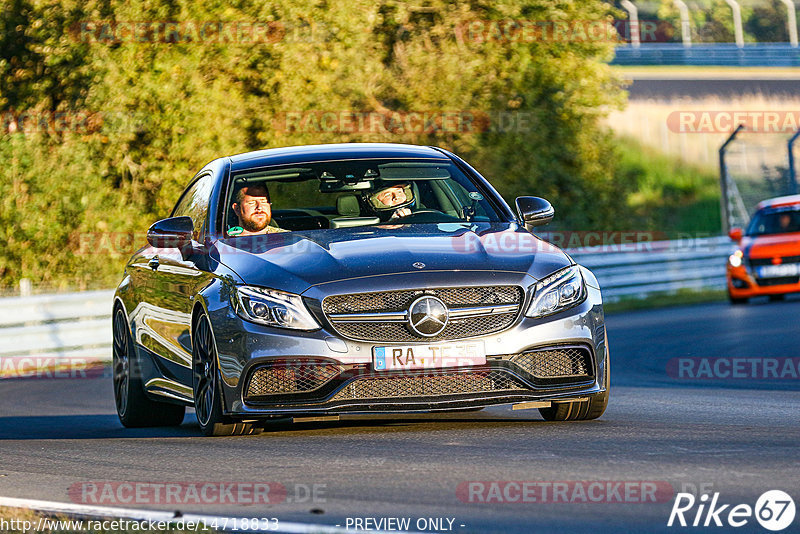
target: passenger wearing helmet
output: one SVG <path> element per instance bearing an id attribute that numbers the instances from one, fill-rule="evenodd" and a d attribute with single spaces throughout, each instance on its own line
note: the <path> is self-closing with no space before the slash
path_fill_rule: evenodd
<path id="1" fill-rule="evenodd" d="M 366 197 L 367 203 L 370 207 L 382 220 L 387 220 L 386 214 L 390 214 L 388 220 L 396 219 L 408 216 L 412 214 L 411 207 L 414 202 L 414 194 L 410 183 L 400 183 L 379 190 L 371 194 Z"/>

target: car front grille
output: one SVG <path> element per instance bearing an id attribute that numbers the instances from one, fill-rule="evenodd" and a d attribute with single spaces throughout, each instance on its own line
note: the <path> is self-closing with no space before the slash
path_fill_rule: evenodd
<path id="1" fill-rule="evenodd" d="M 338 334 L 351 339 L 376 342 L 409 342 L 453 340 L 480 336 L 501 331 L 511 326 L 518 314 L 523 300 L 523 290 L 516 286 L 487 286 L 389 291 L 329 296 L 323 300 L 323 311 Z M 381 321 L 371 320 L 355 320 L 339 321 L 336 314 L 406 313 L 413 300 L 423 295 L 431 295 L 440 299 L 448 308 L 453 315 L 457 315 L 458 310 L 479 307 L 485 310 L 466 317 L 451 317 L 443 331 L 435 336 L 423 338 L 410 330 L 405 319 Z"/>
<path id="2" fill-rule="evenodd" d="M 323 308 L 326 314 L 390 311 L 396 311 L 405 310 L 414 299 L 424 294 L 438 297 L 449 307 L 470 306 L 482 304 L 518 304 L 521 299 L 521 289 L 516 286 L 489 286 L 487 287 L 464 287 L 418 290 L 400 290 L 328 296 L 324 299 Z"/>
<path id="3" fill-rule="evenodd" d="M 565 347 L 525 352 L 511 356 L 510 361 L 525 372 L 537 378 L 551 379 L 558 378 L 587 377 L 591 375 L 591 356 L 589 350 L 583 347 Z"/>
<path id="4" fill-rule="evenodd" d="M 302 362 L 285 362 L 259 367 L 252 372 L 246 389 L 246 397 L 257 397 L 308 392 L 317 389 L 341 372 L 341 367 L 330 363 Z"/>
<path id="5" fill-rule="evenodd" d="M 771 286 L 789 284 L 797 284 L 800 280 L 800 276 L 785 276 L 787 277 L 764 278 L 756 278 L 756 283 L 760 286 Z"/>
<path id="6" fill-rule="evenodd" d="M 336 325 L 336 330 L 343 336 L 358 340 L 385 342 L 418 342 L 422 340 L 429 341 L 454 340 L 483 335 L 502 330 L 511 325 L 517 312 L 511 313 L 461 319 L 451 319 L 443 331 L 437 336 L 422 338 L 409 331 L 404 323 L 342 323 Z"/>
<path id="7" fill-rule="evenodd" d="M 529 389 L 507 372 L 500 370 L 488 370 L 462 373 L 454 373 L 418 376 L 395 376 L 358 378 L 353 380 L 335 395 L 331 400 L 336 401 L 368 399 L 391 399 L 415 397 L 432 397 L 446 395 L 471 394 L 493 392 L 527 390 Z"/>
<path id="8" fill-rule="evenodd" d="M 515 354 L 488 357 L 487 365 L 470 369 L 439 369 L 380 373 L 363 366 L 359 369 L 322 359 L 310 358 L 272 362 L 257 365 L 249 372 L 244 391 L 244 402 L 330 402 L 369 399 L 397 399 L 485 393 L 530 391 L 534 388 L 582 383 L 593 376 L 592 352 L 588 346 L 579 345 L 571 346 L 562 345 L 546 347 Z"/>
<path id="9" fill-rule="evenodd" d="M 748 260 L 751 267 L 765 266 L 769 265 L 773 265 L 773 257 L 766 258 L 751 258 Z M 780 258 L 780 264 L 795 263 L 800 263 L 800 256 L 786 256 Z"/>

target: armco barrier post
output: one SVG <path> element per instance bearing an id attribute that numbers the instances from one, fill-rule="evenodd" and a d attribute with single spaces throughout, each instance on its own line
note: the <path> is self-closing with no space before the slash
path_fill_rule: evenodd
<path id="1" fill-rule="evenodd" d="M 744 125 L 740 124 L 720 147 L 719 152 L 720 179 L 721 193 L 721 208 L 722 230 L 725 235 L 730 231 L 732 221 L 730 213 L 731 211 L 729 203 L 728 190 L 729 176 L 725 159 L 725 152 L 727 147 L 735 138 L 742 129 L 744 129 Z"/>
<path id="2" fill-rule="evenodd" d="M 629 32 L 630 41 L 633 48 L 640 48 L 640 32 L 638 10 L 636 6 L 629 0 L 622 0 L 621 3 L 622 7 L 629 13 L 630 28 Z"/>
<path id="3" fill-rule="evenodd" d="M 683 0 L 673 0 L 680 13 L 681 23 L 681 34 L 684 47 L 688 48 L 692 46 L 691 35 L 691 26 L 688 7 Z"/>
<path id="4" fill-rule="evenodd" d="M 20 295 L 22 297 L 32 296 L 32 285 L 31 280 L 26 278 L 23 278 L 19 280 Z"/>
<path id="5" fill-rule="evenodd" d="M 796 174 L 794 153 L 793 148 L 795 142 L 800 135 L 800 128 L 788 141 L 787 146 L 788 150 L 789 174 L 789 182 L 791 194 L 797 194 L 798 190 Z"/>
<path id="6" fill-rule="evenodd" d="M 798 47 L 798 33 L 796 16 L 796 12 L 794 4 L 794 0 L 782 0 L 787 9 L 787 19 L 790 41 L 792 47 Z"/>

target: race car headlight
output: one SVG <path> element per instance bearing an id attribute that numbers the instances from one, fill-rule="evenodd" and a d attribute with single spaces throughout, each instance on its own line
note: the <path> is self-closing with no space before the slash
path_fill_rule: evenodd
<path id="1" fill-rule="evenodd" d="M 743 252 L 740 250 L 736 250 L 733 254 L 729 256 L 729 262 L 731 266 L 735 268 L 741 266 L 743 262 Z"/>
<path id="2" fill-rule="evenodd" d="M 534 318 L 547 316 L 572 307 L 583 301 L 586 296 L 586 287 L 579 267 L 575 265 L 561 270 L 538 282 L 535 287 L 532 301 L 525 315 Z"/>
<path id="3" fill-rule="evenodd" d="M 299 295 L 268 289 L 246 286 L 237 286 L 235 307 L 239 316 L 246 320 L 263 325 L 301 330 L 313 330 L 321 327 L 310 314 Z"/>

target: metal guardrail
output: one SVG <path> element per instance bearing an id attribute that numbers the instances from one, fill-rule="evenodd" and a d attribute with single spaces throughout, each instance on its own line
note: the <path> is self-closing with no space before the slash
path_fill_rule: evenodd
<path id="1" fill-rule="evenodd" d="M 800 66 L 800 48 L 794 47 L 787 43 L 747 43 L 741 48 L 734 43 L 694 44 L 690 47 L 686 47 L 681 43 L 643 43 L 640 47 L 620 46 L 615 49 L 615 57 L 611 63 L 615 65 L 687 65 L 710 66 L 754 66 L 785 67 Z"/>
<path id="2" fill-rule="evenodd" d="M 70 359 L 107 361 L 111 359 L 111 332 L 112 290 L 74 293 L 5 298 L 0 299 L 0 377 L 15 369 L 18 363 L 24 359 L 45 361 L 45 365 Z M 726 236 L 678 241 L 649 242 L 612 247 L 598 247 L 568 250 L 575 260 L 593 271 L 597 277 L 606 301 L 614 301 L 624 297 L 639 298 L 658 292 L 673 292 L 685 289 L 723 289 L 725 284 L 725 260 L 735 247 Z"/>
<path id="3" fill-rule="evenodd" d="M 110 360 L 112 338 L 110 322 L 113 291 L 93 291 L 76 293 L 0 298 L 0 376 L 17 375 L 22 368 L 29 369 L 58 366 L 59 362 L 79 360 L 85 361 Z"/>
<path id="4" fill-rule="evenodd" d="M 618 252 L 607 247 L 584 248 L 577 251 L 568 251 L 576 261 L 593 271 L 597 278 L 605 301 L 612 302 L 624 298 L 644 298 L 653 293 L 674 292 L 681 290 L 724 289 L 726 282 L 726 259 L 735 249 L 734 243 L 726 236 L 669 241 L 647 242 L 622 246 Z"/>

